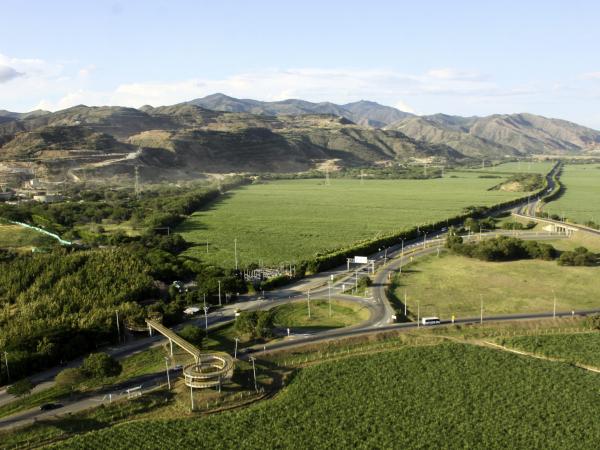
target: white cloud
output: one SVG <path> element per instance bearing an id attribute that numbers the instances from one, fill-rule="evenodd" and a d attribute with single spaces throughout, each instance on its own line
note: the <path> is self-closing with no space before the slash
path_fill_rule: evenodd
<path id="1" fill-rule="evenodd" d="M 121 84 L 111 91 L 76 90 L 68 92 L 54 102 L 54 109 L 81 103 L 90 104 L 105 104 L 138 107 L 148 103 L 154 106 L 178 103 L 218 92 L 222 92 L 233 97 L 252 98 L 270 101 L 298 98 L 314 101 L 350 102 L 362 99 L 370 99 L 386 104 L 402 105 L 402 109 L 408 111 L 415 110 L 405 103 L 405 96 L 430 95 L 491 95 L 499 89 L 494 83 L 472 76 L 460 75 L 462 72 L 445 69 L 444 73 L 435 71 L 422 75 L 414 75 L 385 70 L 329 69 L 305 68 L 283 70 L 274 68 L 242 73 L 218 79 L 197 78 L 170 82 L 144 82 Z"/>
<path id="2" fill-rule="evenodd" d="M 589 72 L 582 75 L 582 78 L 592 80 L 600 80 L 600 71 L 596 72 Z"/>
<path id="3" fill-rule="evenodd" d="M 19 72 L 13 68 L 9 66 L 4 65 L 0 65 L 0 83 L 5 83 L 15 78 L 22 76 L 23 74 Z"/>
<path id="4" fill-rule="evenodd" d="M 484 81 L 490 78 L 489 76 L 476 72 L 463 71 L 452 68 L 440 68 L 434 69 L 428 71 L 426 75 L 431 78 L 436 79 L 446 80 L 461 81 Z"/>
<path id="5" fill-rule="evenodd" d="M 398 109 L 404 112 L 406 112 L 414 114 L 418 114 L 415 109 L 408 105 L 408 104 L 401 100 L 398 100 L 393 106 Z"/>

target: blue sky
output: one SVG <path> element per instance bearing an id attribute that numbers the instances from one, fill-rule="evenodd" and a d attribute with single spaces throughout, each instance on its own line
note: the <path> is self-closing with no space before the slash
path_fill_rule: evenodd
<path id="1" fill-rule="evenodd" d="M 240 97 L 273 100 L 292 98 L 341 103 L 367 99 L 421 114 L 444 113 L 465 115 L 528 112 L 567 119 L 600 129 L 600 26 L 600 1 L 417 1 L 248 1 L 226 0 L 200 1 L 65 1 L 0 1 L 0 109 L 23 111 L 39 108 L 55 110 L 81 103 L 90 105 L 115 104 L 130 106 L 171 104 L 218 92 Z"/>

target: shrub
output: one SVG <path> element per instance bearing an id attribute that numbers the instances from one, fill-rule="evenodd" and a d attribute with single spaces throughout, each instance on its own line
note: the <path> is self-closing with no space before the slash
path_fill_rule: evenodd
<path id="1" fill-rule="evenodd" d="M 97 378 L 102 378 L 119 375 L 122 371 L 122 367 L 120 363 L 112 357 L 105 353 L 92 353 L 84 360 L 82 368 L 87 376 Z"/>
<path id="2" fill-rule="evenodd" d="M 189 342 L 197 346 L 201 346 L 203 340 L 205 336 L 205 332 L 200 328 L 193 325 L 187 325 L 180 330 L 177 334 Z"/>
<path id="3" fill-rule="evenodd" d="M 67 368 L 58 373 L 55 378 L 55 381 L 58 386 L 67 387 L 73 389 L 73 388 L 87 379 L 87 377 L 83 370 L 79 368 Z"/>
<path id="4" fill-rule="evenodd" d="M 26 378 L 16 382 L 7 388 L 7 393 L 19 397 L 25 396 L 30 394 L 34 386 L 32 382 Z"/>
<path id="5" fill-rule="evenodd" d="M 596 266 L 598 263 L 598 257 L 594 253 L 590 252 L 587 248 L 583 247 L 579 247 L 571 251 L 567 251 L 562 253 L 558 261 L 558 264 L 568 266 Z"/>

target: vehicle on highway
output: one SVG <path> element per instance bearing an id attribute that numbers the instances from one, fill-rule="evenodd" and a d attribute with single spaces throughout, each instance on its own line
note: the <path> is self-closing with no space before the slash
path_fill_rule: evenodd
<path id="1" fill-rule="evenodd" d="M 422 325 L 432 325 L 439 324 L 441 323 L 439 318 L 437 317 L 423 317 L 421 320 Z"/>
<path id="2" fill-rule="evenodd" d="M 38 408 L 42 411 L 47 411 L 57 409 L 63 407 L 63 405 L 59 403 L 46 403 L 44 404 L 43 404 Z"/>

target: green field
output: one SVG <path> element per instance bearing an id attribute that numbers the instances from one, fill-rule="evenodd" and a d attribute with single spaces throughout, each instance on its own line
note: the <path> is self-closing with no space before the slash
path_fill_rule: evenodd
<path id="1" fill-rule="evenodd" d="M 25 249 L 29 250 L 32 247 L 40 247 L 53 245 L 57 242 L 53 238 L 23 227 L 16 225 L 0 223 L 0 248 L 9 249 Z"/>
<path id="2" fill-rule="evenodd" d="M 294 449 L 399 448 L 475 448 L 498 449 L 564 448 L 595 449 L 600 438 L 598 390 L 600 386 L 600 376 L 560 363 L 554 363 L 468 345 L 446 344 L 437 346 L 411 348 L 323 363 L 300 371 L 284 391 L 273 399 L 240 410 L 191 419 L 163 420 L 140 420 L 75 437 L 59 444 L 59 448 L 163 449 L 172 448 L 236 448 L 253 449 L 276 448 Z"/>
<path id="3" fill-rule="evenodd" d="M 565 186 L 566 190 L 562 196 L 558 199 L 549 203 L 544 207 L 544 211 L 561 217 L 566 216 L 567 220 L 579 223 L 585 223 L 589 221 L 600 223 L 600 165 L 596 164 L 583 164 L 579 165 L 566 165 L 560 178 L 561 183 Z"/>
<path id="4" fill-rule="evenodd" d="M 335 179 L 327 186 L 323 180 L 286 180 L 248 186 L 235 190 L 207 210 L 196 212 L 177 229 L 185 239 L 196 244 L 187 254 L 224 267 L 232 267 L 234 263 L 234 239 L 237 238 L 238 260 L 242 267 L 253 262 L 274 265 L 285 262 L 295 262 L 312 257 L 318 252 L 339 248 L 360 240 L 373 238 L 383 233 L 398 231 L 460 214 L 465 207 L 476 205 L 493 205 L 519 196 L 519 193 L 486 190 L 499 183 L 498 179 L 478 178 L 477 173 L 461 173 L 440 179 L 420 180 L 365 180 L 364 184 L 357 180 Z M 210 246 L 206 253 L 206 241 Z"/>
<path id="5" fill-rule="evenodd" d="M 560 335 L 524 336 L 515 337 L 504 341 L 504 345 L 525 351 L 548 357 L 561 359 L 595 367 L 600 369 L 600 332 Z"/>
<path id="6" fill-rule="evenodd" d="M 331 305 L 331 317 L 329 314 L 329 302 L 326 300 L 311 300 L 310 304 L 311 318 L 308 317 L 308 305 L 306 301 L 290 303 L 278 307 L 274 309 L 274 323 L 277 327 L 297 329 L 300 328 L 312 329 L 323 328 L 334 328 L 345 327 L 358 324 L 368 319 L 370 314 L 368 309 L 362 305 L 356 302 L 351 302 L 332 300 Z"/>
<path id="7" fill-rule="evenodd" d="M 525 161 L 520 162 L 512 162 L 504 163 L 493 166 L 486 165 L 485 168 L 470 169 L 470 171 L 479 172 L 489 172 L 493 174 L 494 172 L 503 173 L 532 173 L 547 174 L 552 168 L 555 163 L 550 161 L 531 162 Z"/>
<path id="8" fill-rule="evenodd" d="M 534 312 L 552 312 L 555 292 L 557 300 L 557 311 L 570 311 L 574 309 L 585 309 L 600 308 L 600 300 L 597 296 L 600 267 L 573 267 L 559 266 L 555 261 L 527 260 L 508 262 L 487 262 L 465 257 L 442 253 L 441 257 L 433 256 L 425 258 L 408 266 L 396 280 L 395 297 L 402 300 L 406 291 L 408 298 L 408 309 L 416 318 L 418 301 L 421 316 L 438 316 L 443 319 L 450 319 L 453 314 L 458 318 L 479 317 L 481 300 L 484 302 L 484 315 L 508 314 Z"/>

